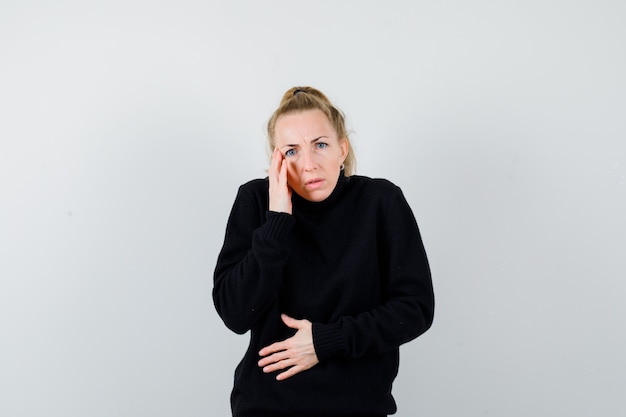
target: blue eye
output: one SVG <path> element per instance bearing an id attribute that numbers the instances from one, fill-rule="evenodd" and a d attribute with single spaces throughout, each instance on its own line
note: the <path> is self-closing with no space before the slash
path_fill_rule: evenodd
<path id="1" fill-rule="evenodd" d="M 286 157 L 290 156 L 294 156 L 296 154 L 296 150 L 294 149 L 288 149 L 285 153 L 285 155 Z"/>
<path id="2" fill-rule="evenodd" d="M 328 145 L 327 143 L 321 142 L 317 142 L 316 144 L 316 148 L 319 149 L 323 149 L 327 147 Z"/>

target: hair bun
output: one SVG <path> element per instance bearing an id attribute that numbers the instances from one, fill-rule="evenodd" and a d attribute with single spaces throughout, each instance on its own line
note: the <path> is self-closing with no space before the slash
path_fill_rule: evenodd
<path id="1" fill-rule="evenodd" d="M 303 93 L 307 94 L 303 97 L 312 96 L 317 98 L 324 102 L 327 106 L 332 106 L 332 104 L 328 98 L 320 91 L 312 87 L 308 86 L 297 86 L 289 89 L 283 96 L 281 101 L 281 105 L 294 99 L 299 100 L 295 98 L 300 94 Z"/>

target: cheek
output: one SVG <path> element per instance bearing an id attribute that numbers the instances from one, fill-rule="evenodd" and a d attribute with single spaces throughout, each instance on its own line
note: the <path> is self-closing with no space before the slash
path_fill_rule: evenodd
<path id="1" fill-rule="evenodd" d="M 287 175 L 288 183 L 296 183 L 299 178 L 297 167 L 295 163 L 291 162 L 289 162 L 287 168 Z"/>

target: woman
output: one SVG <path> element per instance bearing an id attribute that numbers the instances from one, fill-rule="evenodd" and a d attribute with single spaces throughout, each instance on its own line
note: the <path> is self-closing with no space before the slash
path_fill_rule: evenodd
<path id="1" fill-rule="evenodd" d="M 227 224 L 225 242 L 219 255 L 214 277 L 213 299 L 217 310 L 227 327 L 240 334 L 251 331 L 249 348 L 236 370 L 231 404 L 234 417 L 293 416 L 385 416 L 397 410 L 390 388 L 398 370 L 400 345 L 417 337 L 429 328 L 433 320 L 434 300 L 429 266 L 415 219 L 400 189 L 387 181 L 352 175 L 355 161 L 346 131 L 343 114 L 319 91 L 310 87 L 294 87 L 286 92 L 268 124 L 269 145 L 273 150 L 268 178 L 250 181 L 240 187 Z"/>

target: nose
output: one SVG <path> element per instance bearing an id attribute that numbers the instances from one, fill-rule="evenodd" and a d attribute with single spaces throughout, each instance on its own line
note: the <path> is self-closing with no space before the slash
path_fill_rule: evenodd
<path id="1" fill-rule="evenodd" d="M 301 158 L 302 162 L 302 168 L 306 171 L 310 171 L 314 169 L 315 169 L 315 165 L 314 156 L 310 150 L 304 150 L 303 149 Z"/>

